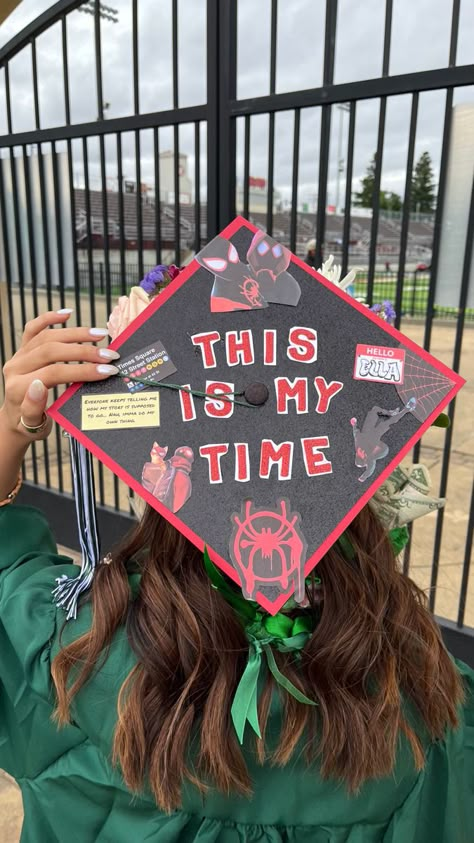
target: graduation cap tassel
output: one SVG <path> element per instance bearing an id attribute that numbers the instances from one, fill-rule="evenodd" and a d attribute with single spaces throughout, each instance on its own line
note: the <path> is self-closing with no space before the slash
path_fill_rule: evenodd
<path id="1" fill-rule="evenodd" d="M 73 483 L 73 492 L 75 501 L 80 543 L 82 552 L 82 561 L 80 573 L 75 577 L 68 577 L 64 575 L 56 579 L 57 586 L 52 592 L 54 602 L 65 610 L 67 620 L 77 617 L 78 601 L 81 594 L 90 588 L 100 556 L 100 548 L 97 524 L 94 481 L 92 457 L 89 451 L 72 437 L 70 437 L 70 453 Z"/>

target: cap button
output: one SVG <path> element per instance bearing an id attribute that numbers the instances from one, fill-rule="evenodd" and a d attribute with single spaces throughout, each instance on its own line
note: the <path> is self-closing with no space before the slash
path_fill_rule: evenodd
<path id="1" fill-rule="evenodd" d="M 268 399 L 269 395 L 269 391 L 267 387 L 264 383 L 253 383 L 246 387 L 244 393 L 244 397 L 249 404 L 256 405 L 263 405 Z"/>

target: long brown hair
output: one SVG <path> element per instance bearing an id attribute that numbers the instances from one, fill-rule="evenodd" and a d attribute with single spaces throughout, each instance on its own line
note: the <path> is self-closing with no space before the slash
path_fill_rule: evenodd
<path id="1" fill-rule="evenodd" d="M 52 673 L 57 693 L 57 721 L 67 723 L 73 698 L 98 668 L 118 627 L 124 624 L 138 663 L 121 687 L 113 752 L 129 789 L 139 791 L 147 780 L 159 806 L 169 812 L 180 805 L 183 779 L 187 779 L 203 790 L 212 785 L 226 793 L 251 794 L 250 777 L 230 719 L 231 702 L 247 659 L 248 645 L 241 622 L 220 593 L 212 589 L 203 567 L 202 554 L 149 507 L 139 525 L 114 555 L 111 564 L 100 566 L 92 589 L 93 623 L 89 632 L 62 649 L 53 662 Z M 365 507 L 346 531 L 356 553 L 350 563 L 335 544 L 316 567 L 322 582 L 322 602 L 309 586 L 310 613 L 317 614 L 315 629 L 297 666 L 291 654 L 274 653 L 279 666 L 317 706 L 305 706 L 286 693 L 282 696 L 282 725 L 278 749 L 268 756 L 264 732 L 274 686 L 269 677 L 258 705 L 263 738 L 257 741 L 258 759 L 284 765 L 304 740 L 308 764 L 318 761 L 322 775 L 344 782 L 353 793 L 369 778 L 387 776 L 393 769 L 400 732 L 408 738 L 418 770 L 424 764 L 423 732 L 430 740 L 441 739 L 446 729 L 457 725 L 457 707 L 463 695 L 460 678 L 447 653 L 422 591 L 399 570 L 387 535 L 370 509 Z M 127 580 L 131 561 L 143 573 L 138 596 L 133 601 Z"/>

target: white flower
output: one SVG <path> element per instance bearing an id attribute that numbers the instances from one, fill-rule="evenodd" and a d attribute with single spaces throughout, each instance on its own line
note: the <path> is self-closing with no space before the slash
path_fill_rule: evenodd
<path id="1" fill-rule="evenodd" d="M 341 281 L 341 266 L 334 264 L 334 256 L 331 254 L 328 259 L 324 262 L 322 268 L 318 270 L 322 275 L 341 289 L 345 290 L 354 282 L 357 272 L 360 271 L 360 267 L 355 267 L 349 271 L 349 272 Z"/>

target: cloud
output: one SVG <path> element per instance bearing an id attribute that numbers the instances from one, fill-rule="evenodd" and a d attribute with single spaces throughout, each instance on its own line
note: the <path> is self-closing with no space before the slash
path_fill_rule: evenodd
<path id="1" fill-rule="evenodd" d="M 297 90 L 322 85 L 326 0 L 294 0 L 278 5 L 276 92 Z M 451 4 L 443 0 L 398 0 L 394 3 L 390 73 L 414 72 L 448 64 Z M 384 4 L 377 0 L 357 4 L 350 0 L 339 0 L 334 82 L 357 81 L 381 74 L 384 31 Z M 139 107 L 144 113 L 173 107 L 171 0 L 160 1 L 158 14 L 156 0 L 139 0 Z M 256 97 L 269 93 L 271 0 L 238 0 L 238 97 Z M 132 26 L 130 0 L 110 0 L 119 13 L 119 24 L 102 21 L 103 102 L 108 104 L 106 117 L 118 117 L 133 113 Z M 179 0 L 179 105 L 205 104 L 206 96 L 206 0 Z M 68 52 L 72 122 L 94 121 L 98 114 L 94 52 L 94 22 L 92 16 L 76 11 L 68 15 Z M 60 25 L 56 25 L 37 39 L 41 126 L 61 125 L 65 122 Z M 388 98 L 381 187 L 403 194 L 408 146 L 411 95 Z M 299 200 L 317 192 L 320 148 L 320 110 L 308 109 L 301 112 L 299 172 Z M 437 91 L 420 94 L 415 154 L 429 150 L 437 172 L 443 128 L 445 92 Z M 34 129 L 34 118 L 30 47 L 26 47 L 10 64 L 14 131 Z M 356 190 L 377 145 L 379 101 L 361 101 L 357 103 L 353 185 Z M 294 113 L 277 113 L 275 121 L 275 185 L 287 199 L 291 196 Z M 348 115 L 333 107 L 330 143 L 328 202 L 334 203 L 338 187 L 337 161 L 340 156 L 345 171 L 347 155 Z M 268 115 L 260 115 L 251 119 L 251 175 L 267 177 L 268 166 Z M 5 43 L 51 4 L 50 0 L 24 0 L 0 28 L 0 45 Z M 474 3 L 462 5 L 458 53 L 458 61 L 473 62 Z M 142 180 L 153 180 L 153 153 L 151 132 L 143 132 L 141 148 Z M 123 136 L 123 171 L 133 179 L 136 168 L 134 138 L 130 133 Z M 188 154 L 191 171 L 194 165 L 194 127 L 180 128 L 180 148 Z M 100 162 L 98 141 L 88 141 L 91 180 L 99 180 Z M 243 120 L 238 121 L 237 178 L 243 180 Z M 115 141 L 106 140 L 107 175 L 116 171 Z M 0 74 L 0 133 L 6 132 L 3 78 Z M 173 147 L 173 132 L 165 128 L 159 132 L 161 150 Z M 82 152 L 80 144 L 74 143 L 74 169 L 80 177 Z M 455 101 L 473 100 L 473 89 L 459 89 Z M 205 135 L 203 126 L 201 152 L 203 183 L 205 178 Z M 345 190 L 345 173 L 339 179 L 340 202 Z"/>

